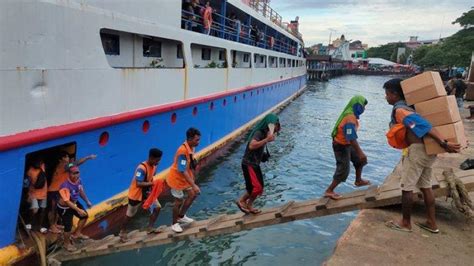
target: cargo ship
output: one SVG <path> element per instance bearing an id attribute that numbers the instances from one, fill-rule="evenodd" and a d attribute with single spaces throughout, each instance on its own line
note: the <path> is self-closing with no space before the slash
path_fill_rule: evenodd
<path id="1" fill-rule="evenodd" d="M 304 43 L 298 28 L 298 19 L 284 24 L 281 16 L 271 8 L 268 1 L 229 0 L 199 1 L 155 0 L 151 1 L 61 0 L 39 0 L 35 1 L 1 1 L 0 6 L 0 56 L 0 174 L 2 182 L 0 197 L 3 207 L 0 216 L 0 261 L 4 264 L 19 258 L 23 252 L 16 245 L 20 224 L 21 206 L 24 199 L 24 175 L 33 158 L 45 158 L 47 172 L 51 172 L 57 162 L 57 154 L 64 150 L 77 159 L 89 154 L 96 154 L 97 158 L 81 165 L 81 180 L 91 201 L 95 204 L 89 211 L 87 234 L 100 236 L 110 232 L 122 215 L 117 215 L 126 203 L 126 195 L 135 167 L 147 157 L 148 150 L 154 146 L 165 153 L 157 171 L 163 174 L 170 167 L 175 150 L 184 141 L 186 128 L 193 126 L 202 132 L 201 143 L 197 151 L 203 158 L 240 134 L 260 117 L 297 95 L 306 87 L 306 64 L 303 51 Z M 205 20 L 206 4 L 212 9 L 210 19 Z"/>

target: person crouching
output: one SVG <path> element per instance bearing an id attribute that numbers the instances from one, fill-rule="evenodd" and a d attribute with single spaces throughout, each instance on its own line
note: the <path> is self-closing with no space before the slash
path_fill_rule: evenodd
<path id="1" fill-rule="evenodd" d="M 61 184 L 59 192 L 60 196 L 57 206 L 58 213 L 63 222 L 64 228 L 64 247 L 66 250 L 71 252 L 77 250 L 71 240 L 71 237 L 75 239 L 88 239 L 90 238 L 82 234 L 82 230 L 88 218 L 88 214 L 80 202 L 78 201 L 80 196 L 86 203 L 89 209 L 92 205 L 85 193 L 80 178 L 79 166 L 73 166 L 68 169 L 69 176 L 67 180 Z M 77 227 L 74 233 L 71 235 L 73 216 L 76 216 L 79 220 Z"/>

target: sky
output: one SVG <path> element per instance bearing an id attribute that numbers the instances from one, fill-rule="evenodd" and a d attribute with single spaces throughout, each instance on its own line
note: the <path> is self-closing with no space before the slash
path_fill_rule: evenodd
<path id="1" fill-rule="evenodd" d="M 333 40 L 343 34 L 349 40 L 359 40 L 371 47 L 378 46 L 389 42 L 408 41 L 410 36 L 418 36 L 419 40 L 435 39 L 451 35 L 460 29 L 459 24 L 454 25 L 450 23 L 474 6 L 473 0 L 454 0 L 448 1 L 442 0 L 320 0 L 271 0 L 270 4 L 272 8 L 282 15 L 284 21 L 293 20 L 296 16 L 300 16 L 300 31 L 303 35 L 305 46 L 321 43 L 327 45 L 331 31 Z"/>

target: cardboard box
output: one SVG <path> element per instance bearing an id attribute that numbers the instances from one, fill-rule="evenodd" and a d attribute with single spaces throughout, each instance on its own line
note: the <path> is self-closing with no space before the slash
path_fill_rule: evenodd
<path id="1" fill-rule="evenodd" d="M 444 96 L 436 98 L 423 102 L 415 104 L 415 108 L 416 112 L 422 116 L 430 122 L 433 126 L 437 126 L 454 123 L 460 121 L 461 119 L 455 96 L 451 95 L 449 96 Z"/>
<path id="2" fill-rule="evenodd" d="M 416 76 L 402 81 L 401 84 L 406 101 L 408 105 L 413 105 L 417 103 L 423 102 L 434 98 L 447 95 L 444 86 L 443 82 L 438 72 L 425 72 Z"/>
<path id="3" fill-rule="evenodd" d="M 448 140 L 449 142 L 453 142 L 461 144 L 462 148 L 467 147 L 467 139 L 465 135 L 464 127 L 462 121 L 458 121 L 458 122 L 451 124 L 444 125 L 435 127 L 436 130 L 442 135 L 444 139 Z M 434 140 L 430 137 L 425 137 L 423 140 L 425 145 L 426 151 L 429 155 L 433 155 L 447 152 Z"/>
<path id="4" fill-rule="evenodd" d="M 467 86 L 465 97 L 465 100 L 474 101 L 474 82 L 469 82 L 466 84 Z"/>

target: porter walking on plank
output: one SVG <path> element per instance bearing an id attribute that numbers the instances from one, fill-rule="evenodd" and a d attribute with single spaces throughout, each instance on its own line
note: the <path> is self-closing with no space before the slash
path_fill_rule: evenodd
<path id="1" fill-rule="evenodd" d="M 402 79 L 393 79 L 386 82 L 384 86 L 387 102 L 393 106 L 389 133 L 387 133 L 387 137 L 391 145 L 397 148 L 403 148 L 405 152 L 401 162 L 402 216 L 401 221 L 397 222 L 393 221 L 389 221 L 385 224 L 391 229 L 408 232 L 411 232 L 411 211 L 413 200 L 413 191 L 416 187 L 421 190 L 427 211 L 427 219 L 425 223 L 415 223 L 421 228 L 433 233 L 439 232 L 435 219 L 435 200 L 431 185 L 432 167 L 437 155 L 429 155 L 426 153 L 425 146 L 422 139 L 425 136 L 430 136 L 444 148 L 448 152 L 458 152 L 460 148 L 459 144 L 453 143 L 446 141 L 440 133 L 435 130 L 429 122 L 419 115 L 410 107 L 406 104 L 400 83 Z"/>
<path id="2" fill-rule="evenodd" d="M 332 182 L 325 192 L 324 196 L 336 200 L 341 198 L 341 196 L 333 191 L 341 182 L 345 182 L 350 172 L 350 162 L 352 162 L 356 172 L 355 186 L 364 186 L 370 184 L 370 182 L 362 179 L 362 169 L 367 163 L 367 158 L 360 146 L 357 140 L 357 131 L 359 127 L 359 123 L 358 120 L 361 114 L 363 113 L 368 102 L 367 99 L 360 95 L 352 97 L 340 116 L 335 125 L 332 132 L 333 143 L 332 144 L 336 162 L 336 168 Z"/>
<path id="3" fill-rule="evenodd" d="M 264 162 L 268 160 L 269 156 L 268 150 L 265 152 L 266 144 L 275 140 L 275 133 L 280 132 L 280 125 L 278 117 L 272 113 L 265 116 L 254 128 L 251 132 L 247 141 L 247 145 L 242 162 L 242 168 L 245 180 L 246 187 L 246 191 L 236 203 L 242 212 L 247 213 L 257 214 L 261 212 L 260 210 L 253 208 L 253 203 L 257 197 L 263 193 L 264 184 L 263 177 L 260 167 L 260 162 Z"/>
<path id="4" fill-rule="evenodd" d="M 195 128 L 189 128 L 186 133 L 186 140 L 178 149 L 175 155 L 173 164 L 170 169 L 166 182 L 171 189 L 171 193 L 175 200 L 174 201 L 172 224 L 171 228 L 174 232 L 179 233 L 184 232 L 180 224 L 188 224 L 194 221 L 194 220 L 186 216 L 187 211 L 197 196 L 200 192 L 200 188 L 195 183 L 194 171 L 196 166 L 196 162 L 193 157 L 195 147 L 199 145 L 201 134 L 199 130 Z"/>
<path id="5" fill-rule="evenodd" d="M 137 167 L 128 192 L 128 204 L 125 219 L 122 225 L 120 233 L 121 242 L 125 242 L 128 241 L 126 232 L 127 226 L 131 218 L 135 216 L 138 210 L 146 198 L 153 185 L 153 177 L 155 174 L 157 166 L 161 159 L 162 155 L 162 151 L 156 148 L 149 149 L 149 155 L 147 160 L 139 164 Z M 150 215 L 147 230 L 148 233 L 159 233 L 153 227 L 161 209 L 161 205 L 157 199 L 151 208 L 152 208 L 152 212 Z"/>

